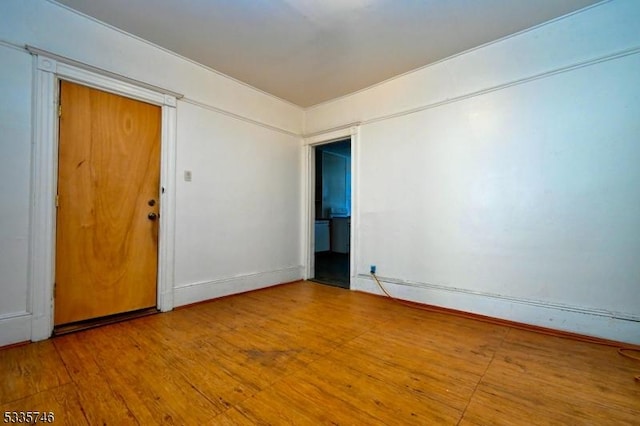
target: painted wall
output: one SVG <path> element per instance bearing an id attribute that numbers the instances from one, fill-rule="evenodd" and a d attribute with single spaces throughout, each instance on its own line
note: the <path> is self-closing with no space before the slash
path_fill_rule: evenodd
<path id="1" fill-rule="evenodd" d="M 294 231 L 300 228 L 301 217 L 300 202 L 300 139 L 257 126 L 252 126 L 233 118 L 211 112 L 201 107 L 179 102 L 178 109 L 178 141 L 179 149 L 177 161 L 178 176 L 176 242 L 176 304 L 181 305 L 254 288 L 259 285 L 293 281 L 301 278 L 299 235 Z M 185 170 L 192 170 L 192 182 L 186 182 L 180 174 Z"/>
<path id="2" fill-rule="evenodd" d="M 31 141 L 31 57 L 18 50 L 0 45 L 0 140 L 0 345 L 25 339 L 21 337 L 30 332 L 29 318 L 28 267 Z"/>
<path id="3" fill-rule="evenodd" d="M 33 67 L 32 56 L 19 46 L 30 45 L 109 71 L 183 94 L 177 108 L 177 185 L 174 189 L 177 201 L 176 224 L 175 305 L 183 304 L 301 278 L 300 236 L 296 232 L 301 227 L 300 138 L 303 110 L 151 45 L 44 0 L 7 0 L 0 3 L 0 236 L 0 346 L 30 339 L 30 290 L 28 257 L 32 142 L 32 89 Z M 192 182 L 183 180 L 184 169 L 192 172 Z"/>
<path id="4" fill-rule="evenodd" d="M 356 94 L 308 109 L 306 119 L 307 133 L 316 133 L 361 121 L 356 153 L 358 214 L 356 218 L 356 290 L 381 293 L 367 274 L 372 263 L 392 293 L 401 298 L 617 340 L 640 343 L 640 143 L 640 83 L 640 2 L 615 0 L 439 63 Z"/>

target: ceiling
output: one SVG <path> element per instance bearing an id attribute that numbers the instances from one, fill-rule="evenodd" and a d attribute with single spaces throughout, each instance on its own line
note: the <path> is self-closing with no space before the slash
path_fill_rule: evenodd
<path id="1" fill-rule="evenodd" d="M 595 3 L 600 0 L 134 0 L 57 0 L 57 2 L 163 47 L 271 94 L 303 107 L 311 106 L 367 87 L 384 80 L 522 30 Z"/>

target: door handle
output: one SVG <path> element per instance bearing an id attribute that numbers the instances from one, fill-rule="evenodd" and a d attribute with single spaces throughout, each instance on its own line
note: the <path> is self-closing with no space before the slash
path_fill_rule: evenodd
<path id="1" fill-rule="evenodd" d="M 152 212 L 148 214 L 148 219 L 152 221 L 155 221 L 157 218 L 158 217 L 156 213 Z"/>

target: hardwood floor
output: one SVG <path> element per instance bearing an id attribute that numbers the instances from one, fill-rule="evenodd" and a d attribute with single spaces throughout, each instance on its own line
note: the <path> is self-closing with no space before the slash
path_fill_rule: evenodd
<path id="1" fill-rule="evenodd" d="M 150 316 L 0 351 L 0 410 L 5 411 L 53 411 L 58 424 L 144 424 L 218 424 L 222 425 L 285 424 L 431 425 L 640 424 L 640 385 L 632 377 L 640 371 L 640 363 L 617 355 L 615 348 L 549 336 L 440 313 L 412 309 L 382 298 L 304 281 L 221 299 L 162 314 Z"/>

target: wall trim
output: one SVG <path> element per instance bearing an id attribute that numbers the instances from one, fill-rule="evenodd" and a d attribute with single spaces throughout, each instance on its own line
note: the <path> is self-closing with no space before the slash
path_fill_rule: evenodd
<path id="1" fill-rule="evenodd" d="M 28 312 L 20 312 L 16 313 L 6 314 L 0 316 L 0 347 L 23 342 L 30 340 L 31 334 L 31 329 L 32 315 Z"/>
<path id="2" fill-rule="evenodd" d="M 210 104 L 186 97 L 182 94 L 168 89 L 150 84 L 116 73 L 98 68 L 86 63 L 57 54 L 34 46 L 28 45 L 21 47 L 9 42 L 0 40 L 0 44 L 20 50 L 25 51 L 33 55 L 39 55 L 47 57 L 57 61 L 58 63 L 72 65 L 80 74 L 84 74 L 88 72 L 92 73 L 96 76 L 102 76 L 108 79 L 112 79 L 128 83 L 131 88 L 143 88 L 147 90 L 164 94 L 178 100 L 221 114 L 261 127 L 295 137 L 302 137 L 302 133 L 298 133 L 273 125 L 250 118 L 215 106 Z M 134 97 L 134 89 L 124 95 L 130 97 Z M 73 72 L 69 72 L 68 78 L 72 78 Z"/>
<path id="3" fill-rule="evenodd" d="M 396 118 L 420 112 L 487 94 L 552 76 L 576 70 L 582 68 L 640 53 L 640 45 L 632 48 L 622 50 L 611 53 L 550 70 L 500 84 L 453 97 L 425 104 L 421 106 L 365 119 L 358 123 L 360 125 L 365 125 Z M 313 137 L 345 128 L 353 124 L 345 124 L 333 127 L 326 130 L 321 130 L 304 135 L 305 138 Z"/>
<path id="4" fill-rule="evenodd" d="M 34 54 L 34 119 L 32 141 L 32 183 L 31 190 L 32 204 L 30 220 L 29 277 L 29 307 L 32 313 L 30 339 L 36 341 L 50 338 L 53 328 L 53 285 L 55 277 L 55 198 L 57 183 L 58 122 L 57 118 L 58 82 L 63 79 L 154 104 L 162 107 L 161 164 L 160 179 L 161 215 L 158 251 L 158 270 L 157 305 L 160 310 L 167 311 L 173 308 L 175 224 L 175 170 L 176 148 L 176 97 L 169 93 L 160 92 L 134 84 L 129 80 L 118 80 L 109 75 L 77 66 L 76 62 L 60 62 L 61 57 L 50 57 L 41 51 Z"/>
<path id="5" fill-rule="evenodd" d="M 640 323 L 640 316 L 629 313 L 614 312 L 601 309 L 521 298 L 425 283 L 382 277 L 378 277 L 390 294 L 399 299 L 502 319 L 611 340 L 636 344 L 640 344 L 640 334 L 638 330 Z M 358 274 L 356 290 L 385 296 L 371 277 L 366 274 Z"/>
<path id="6" fill-rule="evenodd" d="M 192 283 L 176 287 L 174 296 L 175 306 L 182 306 L 217 298 L 273 286 L 281 284 L 300 280 L 302 277 L 303 266 L 299 265 L 291 267 L 268 271 L 252 273 L 206 281 Z"/>
<path id="7" fill-rule="evenodd" d="M 237 114 L 215 106 L 205 103 L 186 97 L 179 98 L 179 100 L 192 105 L 234 118 L 235 119 L 254 125 L 295 137 L 302 137 L 302 134 L 293 132 L 288 130 L 259 121 Z"/>
<path id="8" fill-rule="evenodd" d="M 305 144 L 311 144 L 326 143 L 326 141 L 338 140 L 342 138 L 348 137 L 350 132 L 351 128 L 360 126 L 363 123 L 359 122 L 354 122 L 344 125 L 342 125 L 304 135 L 305 140 L 304 141 Z"/>
<path id="9" fill-rule="evenodd" d="M 23 52 L 23 54 L 26 50 L 24 46 L 20 45 L 17 44 L 6 40 L 0 39 L 0 46 Z"/>
<path id="10" fill-rule="evenodd" d="M 627 49 L 573 64 L 529 76 L 479 90 L 462 95 L 435 102 L 411 109 L 394 113 L 371 118 L 362 121 L 362 124 L 369 124 L 399 117 L 415 113 L 464 100 L 527 83 L 533 81 L 597 64 L 640 53 L 640 46 Z"/>
<path id="11" fill-rule="evenodd" d="M 99 76 L 103 76 L 110 79 L 129 84 L 135 88 L 143 88 L 155 92 L 166 94 L 178 99 L 183 98 L 182 94 L 137 80 L 109 71 L 98 68 L 83 62 L 79 61 L 42 49 L 26 44 L 25 48 L 31 55 L 45 57 L 52 59 L 61 64 L 66 64 L 74 67 L 68 72 L 73 73 L 79 71 L 87 71 L 95 75 L 91 78 L 95 79 Z"/>

